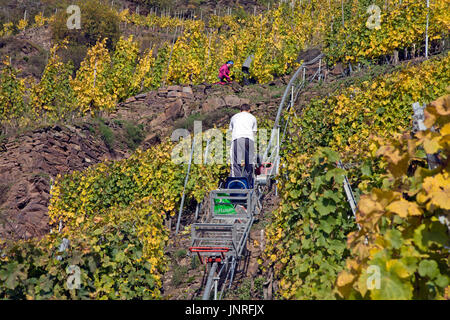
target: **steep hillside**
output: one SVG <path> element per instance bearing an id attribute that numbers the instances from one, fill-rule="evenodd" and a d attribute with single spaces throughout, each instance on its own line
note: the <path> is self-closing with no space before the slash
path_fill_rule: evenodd
<path id="1" fill-rule="evenodd" d="M 2 138 L 0 145 L 0 176 L 2 195 L 0 202 L 0 211 L 4 227 L 0 229 L 0 237 L 4 239 L 25 239 L 45 235 L 50 229 L 47 211 L 49 202 L 51 181 L 59 175 L 68 174 L 75 170 L 79 171 L 107 159 L 114 160 L 127 158 L 134 149 L 139 148 L 145 150 L 169 137 L 175 128 L 184 128 L 193 131 L 193 121 L 202 121 L 203 130 L 227 125 L 230 118 L 242 103 L 250 103 L 255 106 L 255 115 L 261 119 L 273 118 L 286 82 L 281 79 L 267 85 L 254 85 L 249 87 L 208 85 L 190 86 L 171 86 L 152 91 L 132 97 L 118 105 L 117 111 L 102 118 L 95 119 L 83 118 L 63 124 L 53 125 L 10 134 Z"/>
<path id="2" fill-rule="evenodd" d="M 448 299 L 450 287 L 449 243 L 450 71 L 448 2 L 361 0 L 258 1 L 138 0 L 122 1 L 78 0 L 83 28 L 68 27 L 67 1 L 0 1 L 0 97 L 0 299 L 198 299 L 218 279 L 221 284 L 234 277 L 223 299 Z M 278 172 L 245 192 L 254 197 L 244 202 L 233 198 L 234 191 L 223 191 L 230 169 L 227 130 L 231 116 L 247 103 L 258 120 L 258 153 L 267 146 L 267 131 L 283 128 L 279 146 L 273 144 L 271 162 L 280 164 Z M 231 84 L 218 83 L 218 69 L 231 59 Z M 208 254 L 207 267 L 190 250 Z M 249 56 L 252 60 L 248 75 L 242 67 Z M 209 192 L 221 188 L 215 200 Z M 218 216 L 228 210 L 238 215 Z"/>
<path id="3" fill-rule="evenodd" d="M 2 224 L 0 228 L 0 237 L 4 239 L 26 239 L 47 234 L 50 230 L 46 214 L 50 196 L 51 181 L 59 174 L 67 174 L 74 170 L 82 170 L 93 164 L 103 161 L 107 158 L 112 159 L 120 158 L 122 154 L 118 149 L 117 152 L 111 153 L 102 141 L 91 133 L 88 126 L 74 127 L 67 125 L 63 126 L 59 125 L 35 130 L 24 134 L 19 134 L 13 137 L 3 139 L 1 146 L 0 169 L 1 192 L 0 209 Z"/>

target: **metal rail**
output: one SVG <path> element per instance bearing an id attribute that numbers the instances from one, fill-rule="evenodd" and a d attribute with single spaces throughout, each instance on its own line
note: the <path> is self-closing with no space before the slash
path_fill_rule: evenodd
<path id="1" fill-rule="evenodd" d="M 287 100 L 290 93 L 293 98 L 293 95 L 291 92 L 292 88 L 294 88 L 296 99 L 299 92 L 306 83 L 305 75 L 306 67 L 314 64 L 325 56 L 322 54 L 320 54 L 312 60 L 305 62 L 299 67 L 290 80 L 286 88 L 281 101 L 278 109 L 270 139 L 262 160 L 266 162 L 268 158 L 268 154 L 276 138 L 274 133 L 280 128 L 280 121 L 281 115 L 286 106 Z M 301 73 L 303 76 L 302 81 L 294 87 L 295 83 L 298 79 Z M 295 102 L 292 98 L 288 103 L 291 105 Z M 313 81 L 316 75 L 314 75 L 312 79 L 308 80 L 309 82 Z M 319 70 L 315 73 L 317 74 L 321 71 Z"/>
<path id="2" fill-rule="evenodd" d="M 213 282 L 214 276 L 218 266 L 218 262 L 214 262 L 211 267 L 203 295 L 202 299 L 204 300 L 208 300 L 209 298 Z"/>
<path id="3" fill-rule="evenodd" d="M 179 210 L 178 218 L 177 219 L 176 230 L 175 234 L 178 234 L 181 218 L 182 213 L 185 199 L 186 186 L 187 186 L 188 181 L 191 167 L 193 154 L 195 146 L 196 141 L 195 140 L 195 135 L 194 135 L 192 143 L 191 151 L 188 166 L 186 176 L 185 178 L 183 192 Z"/>

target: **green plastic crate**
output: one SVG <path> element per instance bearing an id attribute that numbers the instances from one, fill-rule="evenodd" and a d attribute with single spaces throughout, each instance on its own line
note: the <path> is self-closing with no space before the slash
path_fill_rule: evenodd
<path id="1" fill-rule="evenodd" d="M 226 199 L 214 199 L 214 214 L 223 215 L 233 215 L 237 214 L 233 204 L 231 204 L 230 200 Z M 230 196 L 227 194 L 216 194 L 219 196 Z"/>

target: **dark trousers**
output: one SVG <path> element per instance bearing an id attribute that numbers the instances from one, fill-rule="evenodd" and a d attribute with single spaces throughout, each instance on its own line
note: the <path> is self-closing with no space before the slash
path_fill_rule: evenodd
<path id="1" fill-rule="evenodd" d="M 243 76 L 243 85 L 245 85 L 256 84 L 256 80 L 250 76 L 249 68 L 246 67 L 242 67 L 242 71 L 244 75 Z"/>
<path id="2" fill-rule="evenodd" d="M 236 177 L 247 177 L 251 188 L 253 186 L 253 176 L 254 154 L 254 141 L 248 138 L 239 138 L 232 141 L 231 148 L 231 176 Z M 244 166 L 241 166 L 242 162 L 244 162 Z"/>
<path id="3" fill-rule="evenodd" d="M 243 79 L 243 83 L 244 85 L 248 85 L 250 84 L 249 77 L 250 79 L 249 68 L 246 67 L 242 67 L 242 70 L 244 74 Z"/>

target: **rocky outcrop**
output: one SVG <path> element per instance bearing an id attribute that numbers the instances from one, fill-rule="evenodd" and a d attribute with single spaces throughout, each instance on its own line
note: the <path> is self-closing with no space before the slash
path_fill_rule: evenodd
<path id="1" fill-rule="evenodd" d="M 145 149 L 158 142 L 165 136 L 169 135 L 177 120 L 184 119 L 195 113 L 209 113 L 214 112 L 222 108 L 237 108 L 244 103 L 250 103 L 249 99 L 237 97 L 236 92 L 241 91 L 231 86 L 222 86 L 206 84 L 192 86 L 172 85 L 142 94 L 128 99 L 119 105 L 119 110 L 112 116 L 119 118 L 132 120 L 144 125 L 148 133 L 142 146 Z"/>
<path id="2" fill-rule="evenodd" d="M 202 110 L 205 112 L 212 112 L 216 110 L 224 107 L 239 108 L 241 105 L 250 103 L 250 100 L 245 98 L 239 98 L 238 96 L 232 95 L 228 95 L 224 97 L 223 98 L 218 96 L 208 98 L 202 105 Z"/>
<path id="3" fill-rule="evenodd" d="M 25 239 L 46 234 L 49 230 L 47 208 L 50 197 L 50 186 L 53 179 L 59 174 L 65 174 L 77 170 L 83 170 L 89 166 L 107 159 L 120 159 L 123 155 L 118 152 L 111 154 L 109 150 L 99 138 L 92 136 L 88 127 L 54 126 L 37 130 L 18 136 L 3 143 L 0 149 L 0 238 L 19 239 Z"/>

